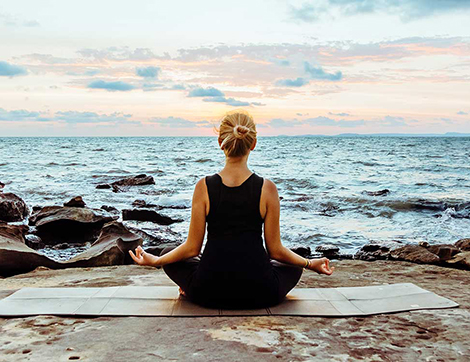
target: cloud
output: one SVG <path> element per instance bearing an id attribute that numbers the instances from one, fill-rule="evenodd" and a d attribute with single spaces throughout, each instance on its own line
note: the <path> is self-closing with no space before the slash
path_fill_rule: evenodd
<path id="1" fill-rule="evenodd" d="M 324 126 L 331 127 L 352 128 L 365 125 L 368 121 L 360 119 L 358 120 L 336 120 L 328 117 L 322 116 L 315 117 L 299 120 L 295 118 L 290 120 L 278 119 L 272 119 L 265 124 L 275 128 L 284 127 L 288 127 L 305 125 L 310 126 Z M 388 120 L 389 124 L 392 121 Z"/>
<path id="2" fill-rule="evenodd" d="M 11 64 L 4 61 L 0 61 L 0 76 L 6 76 L 11 77 L 23 75 L 27 74 L 27 70 L 23 67 Z"/>
<path id="3" fill-rule="evenodd" d="M 343 117 L 347 117 L 351 116 L 350 114 L 346 113 L 337 113 L 329 112 L 328 114 L 330 115 Z"/>
<path id="4" fill-rule="evenodd" d="M 228 98 L 221 96 L 223 97 L 213 97 L 203 98 L 204 103 L 205 102 L 209 102 L 226 103 L 227 105 L 236 106 L 248 106 L 251 104 L 248 102 L 240 101 L 233 98 Z"/>
<path id="5" fill-rule="evenodd" d="M 196 88 L 190 91 L 188 95 L 188 97 L 223 97 L 224 93 L 217 89 L 212 87 L 209 87 L 205 89 L 203 88 Z"/>
<path id="6" fill-rule="evenodd" d="M 141 77 L 148 78 L 157 78 L 159 73 L 161 70 L 161 68 L 153 66 L 149 66 L 147 67 L 138 67 L 136 70 L 136 74 Z"/>
<path id="7" fill-rule="evenodd" d="M 292 87 L 301 87 L 308 84 L 309 82 L 308 80 L 298 77 L 300 78 L 292 79 L 282 79 L 275 82 L 276 87 L 277 86 Z"/>
<path id="8" fill-rule="evenodd" d="M 200 121 L 191 121 L 182 118 L 170 116 L 165 118 L 160 117 L 150 118 L 149 122 L 158 124 L 164 127 L 173 128 L 184 128 L 205 127 L 213 127 L 213 124 L 212 124 L 206 120 Z"/>
<path id="9" fill-rule="evenodd" d="M 457 112 L 458 115 L 468 115 L 469 113 L 462 111 Z"/>
<path id="10" fill-rule="evenodd" d="M 39 22 L 35 20 L 21 20 L 17 17 L 6 13 L 0 13 L 0 24 L 2 24 L 6 26 L 17 26 L 32 27 L 36 27 L 40 26 Z"/>
<path id="11" fill-rule="evenodd" d="M 100 114 L 93 112 L 62 111 L 54 113 L 54 120 L 58 121 L 62 121 L 66 123 L 72 124 L 83 123 L 110 123 L 115 124 L 119 123 L 134 124 L 140 124 L 141 122 L 131 120 L 132 115 L 118 112 L 113 113 L 108 115 L 106 114 Z"/>
<path id="12" fill-rule="evenodd" d="M 465 11 L 470 9 L 470 1 L 464 0 L 324 0 L 322 1 L 315 1 L 305 2 L 300 6 L 290 6 L 289 11 L 290 19 L 295 21 L 308 22 L 314 22 L 319 20 L 325 14 L 330 15 L 335 13 L 339 13 L 346 16 L 361 14 L 382 13 L 398 15 L 402 21 L 408 21 L 429 16 L 435 14 L 447 13 L 459 11 Z"/>
<path id="13" fill-rule="evenodd" d="M 110 91 L 129 91 L 134 89 L 136 88 L 132 85 L 128 83 L 120 81 L 113 81 L 109 82 L 101 80 L 97 80 L 88 84 L 88 88 L 95 89 L 104 89 Z"/>
<path id="14" fill-rule="evenodd" d="M 305 72 L 309 74 L 311 78 L 312 79 L 323 80 L 338 81 L 342 79 L 342 72 L 338 71 L 335 73 L 328 73 L 324 71 L 321 67 L 316 68 L 312 66 L 307 62 L 304 62 L 304 66 Z"/>
<path id="15" fill-rule="evenodd" d="M 44 117 L 38 112 L 33 112 L 25 110 L 16 110 L 8 111 L 0 107 L 0 121 L 12 121 L 16 122 L 17 121 L 50 121 L 50 118 Z"/>
<path id="16" fill-rule="evenodd" d="M 400 117 L 386 116 L 384 118 L 377 121 L 376 124 L 383 126 L 390 127 L 396 127 L 405 126 L 407 125 L 404 119 L 405 118 Z"/>
<path id="17" fill-rule="evenodd" d="M 72 124 L 85 123 L 91 123 L 95 124 L 97 123 L 120 124 L 124 123 L 129 124 L 140 124 L 140 121 L 134 121 L 131 119 L 132 115 L 118 112 L 115 112 L 111 114 L 100 114 L 93 112 L 61 111 L 49 115 L 43 112 L 20 110 L 14 110 L 10 111 L 0 108 L 0 121 L 23 122 L 56 122 Z"/>

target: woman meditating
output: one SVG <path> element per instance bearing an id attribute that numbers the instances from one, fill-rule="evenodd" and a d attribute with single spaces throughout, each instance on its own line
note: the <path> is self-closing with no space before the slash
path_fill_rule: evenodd
<path id="1" fill-rule="evenodd" d="M 247 162 L 250 152 L 254 150 L 257 142 L 257 131 L 252 117 L 245 111 L 234 111 L 226 114 L 222 120 L 218 132 L 218 142 L 226 157 L 225 167 L 218 173 L 201 178 L 196 184 L 192 200 L 191 218 L 187 240 L 177 247 L 170 247 L 163 250 L 159 257 L 146 252 L 139 246 L 134 253 L 129 251 L 134 261 L 140 265 L 162 266 L 167 275 L 180 287 L 180 292 L 196 304 L 214 308 L 259 308 L 277 305 L 298 282 L 302 274 L 303 268 L 312 270 L 321 274 L 332 275 L 334 268 L 329 267 L 328 258 L 312 259 L 303 258 L 282 245 L 280 237 L 280 203 L 277 188 L 273 182 L 250 171 Z M 201 257 L 199 257 L 205 235 L 206 223 L 208 232 L 206 244 Z M 263 245 L 262 228 L 264 223 L 265 249 Z"/>

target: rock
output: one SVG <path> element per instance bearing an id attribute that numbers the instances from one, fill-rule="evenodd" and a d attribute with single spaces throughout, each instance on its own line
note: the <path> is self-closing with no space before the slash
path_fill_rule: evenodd
<path id="1" fill-rule="evenodd" d="M 70 248 L 70 245 L 67 243 L 59 243 L 61 244 L 57 244 L 52 247 L 54 248 L 52 249 L 59 250 Z"/>
<path id="2" fill-rule="evenodd" d="M 465 251 L 470 251 L 470 238 L 464 238 L 466 239 L 461 239 L 455 243 L 455 246 L 459 248 L 460 250 Z"/>
<path id="3" fill-rule="evenodd" d="M 119 210 L 116 208 L 112 206 L 104 205 L 102 205 L 101 208 L 102 209 L 106 211 L 114 214 L 119 213 Z"/>
<path id="4" fill-rule="evenodd" d="M 407 261 L 416 263 L 429 264 L 435 264 L 439 263 L 440 259 L 437 255 L 431 252 L 427 249 L 418 245 L 406 245 L 391 251 L 390 256 L 394 259 Z"/>
<path id="5" fill-rule="evenodd" d="M 82 207 L 82 209 L 86 205 L 81 196 L 76 196 L 69 201 L 65 203 L 64 202 L 64 206 L 75 207 Z"/>
<path id="6" fill-rule="evenodd" d="M 146 208 L 154 207 L 160 209 L 162 209 L 162 207 L 158 205 L 154 204 L 148 203 L 144 200 L 140 199 L 136 199 L 138 200 L 133 201 L 132 206 L 139 208 L 143 208 L 148 207 Z"/>
<path id="7" fill-rule="evenodd" d="M 4 183 L 0 182 L 0 192 L 3 192 L 3 189 L 5 185 Z"/>
<path id="8" fill-rule="evenodd" d="M 11 222 L 20 221 L 24 219 L 28 214 L 28 209 L 25 202 L 18 196 L 12 193 L 5 193 L 1 192 L 0 195 L 0 221 Z"/>
<path id="9" fill-rule="evenodd" d="M 145 174 L 141 174 L 136 176 L 123 178 L 123 179 L 114 182 L 110 185 L 123 186 L 129 186 L 146 185 L 155 184 L 155 182 L 152 176 L 148 176 Z"/>
<path id="10" fill-rule="evenodd" d="M 364 193 L 370 196 L 385 196 L 389 194 L 391 190 L 385 189 L 377 191 L 364 191 Z"/>
<path id="11" fill-rule="evenodd" d="M 460 253 L 460 249 L 457 247 L 453 245 L 449 244 L 437 244 L 435 245 L 431 245 L 427 247 L 427 250 L 436 255 L 440 258 L 441 261 L 445 261 L 450 259 L 457 254 Z"/>
<path id="12" fill-rule="evenodd" d="M 142 246 L 143 239 L 128 230 L 123 224 L 116 221 L 112 221 L 104 225 L 97 240 L 92 244 L 90 248 L 67 261 L 62 264 L 67 266 L 78 267 L 85 267 L 106 266 L 128 264 L 133 264 L 134 262 L 130 256 L 128 250 L 135 250 L 138 245 Z"/>
<path id="13" fill-rule="evenodd" d="M 306 258 L 310 256 L 311 254 L 311 248 L 307 246 L 299 245 L 298 246 L 294 246 L 290 248 L 290 250 L 301 256 Z"/>
<path id="14" fill-rule="evenodd" d="M 399 246 L 397 241 L 389 242 L 376 241 L 362 246 L 360 250 L 354 255 L 354 259 L 364 260 L 368 261 L 381 260 L 389 259 L 391 250 L 398 248 Z"/>
<path id="15" fill-rule="evenodd" d="M 145 174 L 138 174 L 140 175 L 125 178 L 115 181 L 110 184 L 100 184 L 95 187 L 98 189 L 105 189 L 112 188 L 114 192 L 118 192 L 123 191 L 117 186 L 133 186 L 146 185 L 155 184 L 153 177 Z"/>
<path id="16" fill-rule="evenodd" d="M 328 245 L 321 245 L 316 247 L 315 250 L 316 252 L 320 253 L 325 257 L 331 258 L 332 257 L 337 257 L 339 254 L 340 248 L 336 246 L 331 244 L 326 244 Z"/>
<path id="17" fill-rule="evenodd" d="M 184 220 L 178 219 L 173 219 L 170 217 L 162 215 L 153 210 L 141 209 L 126 209 L 122 210 L 122 219 L 124 220 L 150 221 L 157 223 L 161 225 L 168 225 L 172 224 L 176 222 L 181 222 Z"/>
<path id="18" fill-rule="evenodd" d="M 14 275 L 31 271 L 40 266 L 44 266 L 50 268 L 61 268 L 60 263 L 54 261 L 32 249 L 25 244 L 24 236 L 28 229 L 27 225 L 9 225 L 4 223 L 0 223 L 0 276 L 7 277 Z"/>
<path id="19" fill-rule="evenodd" d="M 445 261 L 451 266 L 465 269 L 470 270 L 470 251 L 465 251 L 455 255 L 452 259 Z"/>
<path id="20" fill-rule="evenodd" d="M 118 216 L 112 215 L 105 211 L 100 209 L 93 209 L 85 207 L 51 206 L 45 206 L 31 216 L 29 220 L 30 224 L 36 227 L 37 233 L 46 244 L 55 244 L 63 242 L 78 242 L 82 243 L 88 241 L 95 240 L 102 226 L 107 222 L 118 219 Z"/>
<path id="21" fill-rule="evenodd" d="M 28 234 L 26 235 L 25 236 L 25 241 L 26 245 L 35 250 L 41 249 L 45 247 L 45 244 L 44 244 L 39 236 L 32 234 Z"/>
<path id="22" fill-rule="evenodd" d="M 138 228 L 132 225 L 128 225 L 132 222 L 126 221 L 125 222 L 126 227 L 133 232 L 138 235 L 142 237 L 146 246 L 157 246 L 170 243 L 175 244 L 179 244 L 184 241 L 182 237 L 178 232 L 174 231 L 168 226 L 162 226 L 156 227 L 154 226 L 150 228 L 141 226 Z"/>
<path id="23" fill-rule="evenodd" d="M 430 244 L 428 242 L 424 241 L 421 241 L 417 244 L 420 246 L 425 247 L 423 248 L 428 248 Z"/>

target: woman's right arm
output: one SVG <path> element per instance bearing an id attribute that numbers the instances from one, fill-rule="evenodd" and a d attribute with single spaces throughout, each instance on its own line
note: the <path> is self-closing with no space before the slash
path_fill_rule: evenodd
<path id="1" fill-rule="evenodd" d="M 262 191 L 262 198 L 266 206 L 266 212 L 264 220 L 264 236 L 268 253 L 271 258 L 284 263 L 305 267 L 308 259 L 302 257 L 282 245 L 280 234 L 280 202 L 277 187 L 272 181 L 265 179 Z M 319 259 L 311 259 L 309 263 L 309 268 L 323 274 L 332 274 L 334 268 L 329 269 L 329 261 L 326 257 Z"/>

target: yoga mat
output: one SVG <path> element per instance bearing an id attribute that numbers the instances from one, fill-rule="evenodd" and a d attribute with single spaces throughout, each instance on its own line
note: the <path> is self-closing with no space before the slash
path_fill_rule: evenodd
<path id="1" fill-rule="evenodd" d="M 176 286 L 128 286 L 106 287 L 35 288 L 22 288 L 0 301 L 0 316 L 5 317 L 40 315 L 83 316 L 235 316 L 268 315 L 334 317 L 361 316 L 424 309 L 436 309 L 458 307 L 457 303 L 410 283 L 401 283 L 358 287 L 322 288 L 294 288 L 282 303 L 275 307 L 251 310 L 233 310 L 207 309 L 194 304 L 184 297 L 180 297 Z"/>

